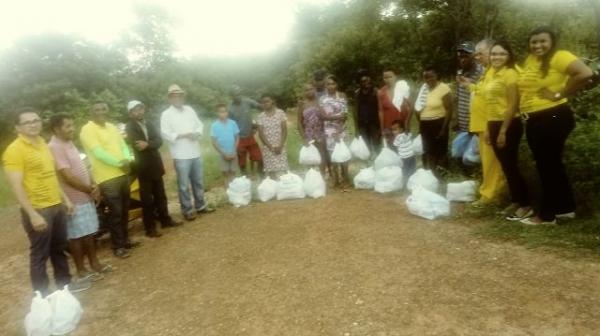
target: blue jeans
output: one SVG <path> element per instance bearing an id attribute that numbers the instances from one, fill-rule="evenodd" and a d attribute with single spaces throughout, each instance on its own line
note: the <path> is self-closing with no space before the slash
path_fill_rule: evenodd
<path id="1" fill-rule="evenodd" d="M 207 207 L 206 206 L 204 199 L 202 168 L 202 162 L 199 157 L 192 159 L 175 159 L 174 164 L 177 176 L 178 192 L 179 199 L 183 215 L 192 215 L 194 210 L 192 206 L 190 191 L 190 185 L 193 194 L 196 212 L 202 210 Z"/>

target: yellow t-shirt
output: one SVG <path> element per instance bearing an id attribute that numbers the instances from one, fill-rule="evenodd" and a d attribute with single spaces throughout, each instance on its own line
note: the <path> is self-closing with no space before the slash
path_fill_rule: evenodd
<path id="1" fill-rule="evenodd" d="M 38 137 L 38 143 L 33 143 L 21 136 L 20 136 L 8 146 L 3 155 L 3 162 L 5 170 L 11 172 L 21 172 L 23 175 L 23 185 L 27 196 L 33 208 L 38 209 L 46 208 L 52 206 L 62 203 L 58 179 L 55 170 L 54 159 L 46 143 L 43 138 Z"/>
<path id="2" fill-rule="evenodd" d="M 567 69 L 570 64 L 578 58 L 569 51 L 559 50 L 552 56 L 548 73 L 546 77 L 542 78 L 543 76 L 541 69 L 541 62 L 536 56 L 530 55 L 526 59 L 519 77 L 518 83 L 521 97 L 520 102 L 520 111 L 523 113 L 531 113 L 544 110 L 566 103 L 567 99 L 565 98 L 555 101 L 550 100 L 540 97 L 538 91 L 543 88 L 546 88 L 553 92 L 559 92 L 564 88 L 568 79 Z"/>
<path id="3" fill-rule="evenodd" d="M 425 106 L 423 110 L 420 114 L 420 118 L 423 120 L 430 120 L 439 119 L 445 117 L 447 112 L 444 106 L 443 97 L 447 94 L 451 92 L 450 87 L 446 84 L 440 82 L 436 87 L 427 94 L 427 98 Z"/>
<path id="4" fill-rule="evenodd" d="M 486 69 L 483 75 L 480 79 L 476 84 L 471 84 L 470 89 L 471 93 L 470 120 L 469 131 L 478 133 L 483 132 L 487 129 L 487 123 L 486 108 L 482 88 L 490 77 L 490 71 Z"/>
<path id="5" fill-rule="evenodd" d="M 487 121 L 501 121 L 505 119 L 505 115 L 508 105 L 508 98 L 507 89 L 509 85 L 516 85 L 518 80 L 518 74 L 516 70 L 504 67 L 497 71 L 493 68 L 489 69 L 490 77 L 483 87 L 483 91 L 486 108 Z"/>
<path id="6" fill-rule="evenodd" d="M 116 126 L 108 122 L 101 126 L 94 122 L 90 121 L 82 127 L 80 134 L 80 139 L 84 149 L 89 157 L 91 165 L 91 170 L 93 178 L 96 183 L 101 183 L 111 179 L 125 175 L 125 174 L 120 168 L 109 165 L 100 160 L 93 154 L 93 150 L 98 147 L 100 148 L 119 161 L 126 159 L 123 154 L 122 147 L 123 138 Z"/>

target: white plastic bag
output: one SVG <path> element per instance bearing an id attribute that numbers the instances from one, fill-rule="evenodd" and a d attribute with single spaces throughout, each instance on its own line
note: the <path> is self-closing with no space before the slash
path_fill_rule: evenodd
<path id="1" fill-rule="evenodd" d="M 477 165 L 477 164 L 481 163 L 481 159 L 479 151 L 479 139 L 477 135 L 473 135 L 475 136 L 472 136 L 468 144 L 463 156 L 463 163 L 466 165 Z"/>
<path id="2" fill-rule="evenodd" d="M 352 154 L 353 155 L 357 158 L 364 161 L 368 160 L 370 156 L 370 152 L 368 147 L 365 142 L 361 135 L 359 137 L 354 139 L 351 143 L 350 146 L 350 150 Z"/>
<path id="3" fill-rule="evenodd" d="M 70 333 L 75 329 L 81 318 L 83 311 L 79 302 L 70 292 L 68 289 L 68 284 L 61 290 L 57 290 L 48 296 L 47 299 L 52 309 L 52 335 L 64 335 Z"/>
<path id="4" fill-rule="evenodd" d="M 277 200 L 300 199 L 305 197 L 303 182 L 302 178 L 292 173 L 288 172 L 287 174 L 282 175 L 277 183 Z"/>
<path id="5" fill-rule="evenodd" d="M 40 292 L 36 290 L 35 296 L 32 300 L 30 311 L 25 318 L 25 325 L 27 336 L 49 336 L 52 332 L 52 309 L 49 302 L 41 296 Z"/>
<path id="6" fill-rule="evenodd" d="M 394 166 L 401 167 L 402 161 L 398 154 L 389 148 L 384 146 L 379 154 L 376 158 L 374 162 L 374 167 L 375 171 L 379 171 L 381 169 L 385 167 L 389 167 Z"/>
<path id="7" fill-rule="evenodd" d="M 234 179 L 233 181 L 229 183 L 229 186 L 226 192 L 230 203 L 234 205 L 235 207 L 246 206 L 250 203 L 251 199 L 251 181 L 247 177 L 243 176 Z"/>
<path id="8" fill-rule="evenodd" d="M 359 173 L 353 178 L 354 185 L 356 189 L 373 189 L 375 185 L 375 177 L 376 173 L 372 166 L 368 168 L 361 169 Z"/>
<path id="9" fill-rule="evenodd" d="M 407 197 L 406 204 L 411 214 L 431 220 L 435 219 L 441 216 L 450 216 L 450 202 L 443 197 L 437 194 L 419 186 L 413 189 L 411 196 Z"/>
<path id="10" fill-rule="evenodd" d="M 305 193 L 308 197 L 314 198 L 318 198 L 326 196 L 326 185 L 325 181 L 319 171 L 312 168 L 307 171 L 304 180 L 303 185 Z"/>
<path id="11" fill-rule="evenodd" d="M 375 175 L 375 183 L 374 188 L 376 192 L 383 193 L 397 191 L 401 190 L 403 185 L 402 170 L 399 166 L 391 166 L 389 167 L 384 167 L 377 171 Z"/>
<path id="12" fill-rule="evenodd" d="M 477 189 L 477 182 L 470 180 L 457 183 L 448 183 L 447 188 L 446 198 L 448 201 L 465 202 L 471 202 L 476 199 Z"/>
<path id="13" fill-rule="evenodd" d="M 320 165 L 321 163 L 321 156 L 317 148 L 312 142 L 309 146 L 302 146 L 299 156 L 299 163 L 302 165 Z"/>
<path id="14" fill-rule="evenodd" d="M 260 183 L 257 189 L 258 197 L 260 201 L 265 202 L 269 201 L 276 197 L 277 191 L 277 182 L 269 177 L 267 177 Z"/>
<path id="15" fill-rule="evenodd" d="M 420 186 L 428 190 L 433 192 L 437 192 L 439 187 L 439 181 L 430 170 L 426 170 L 420 167 L 412 176 L 410 176 L 407 182 L 407 190 L 413 190 L 416 186 Z"/>
<path id="16" fill-rule="evenodd" d="M 351 153 L 348 147 L 345 143 L 344 141 L 340 141 L 335 144 L 335 145 L 334 149 L 331 155 L 331 161 L 335 163 L 343 163 L 349 161 L 351 158 Z"/>
<path id="17" fill-rule="evenodd" d="M 424 154 L 421 135 L 419 133 L 416 138 L 412 140 L 412 148 L 415 155 L 420 155 Z"/>

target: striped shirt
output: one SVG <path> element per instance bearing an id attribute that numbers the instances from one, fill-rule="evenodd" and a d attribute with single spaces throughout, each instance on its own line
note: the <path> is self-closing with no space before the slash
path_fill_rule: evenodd
<path id="1" fill-rule="evenodd" d="M 458 125 L 459 131 L 464 132 L 469 132 L 470 107 L 471 97 L 471 93 L 468 88 L 466 88 L 458 84 L 456 89 L 458 102 L 457 114 L 458 120 Z M 463 73 L 463 76 L 471 80 L 471 82 L 477 82 L 483 73 L 484 71 L 483 67 L 476 62 L 473 68 Z"/>
<path id="2" fill-rule="evenodd" d="M 401 133 L 396 136 L 392 144 L 397 148 L 397 152 L 400 158 L 405 159 L 413 157 L 414 153 L 412 145 L 411 135 L 406 133 Z"/>

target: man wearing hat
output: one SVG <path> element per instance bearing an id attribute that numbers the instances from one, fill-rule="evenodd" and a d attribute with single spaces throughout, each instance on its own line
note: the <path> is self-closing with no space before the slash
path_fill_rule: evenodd
<path id="1" fill-rule="evenodd" d="M 458 68 L 457 75 L 457 83 L 458 81 L 458 75 L 468 79 L 471 83 L 476 83 L 484 72 L 483 68 L 474 58 L 475 47 L 473 43 L 469 41 L 458 44 L 457 51 Z M 456 93 L 458 105 L 457 108 L 457 124 L 455 129 L 458 133 L 457 136 L 456 141 L 460 141 L 461 138 L 465 141 L 469 141 L 470 137 L 469 133 L 470 116 L 471 94 L 468 88 L 457 84 L 456 89 Z M 464 152 L 453 152 L 453 156 L 460 159 L 461 163 Z M 465 173 L 468 173 L 466 167 L 462 167 L 465 169 Z M 464 135 L 460 137 L 457 137 L 463 133 Z M 453 146 L 455 149 L 457 146 Z"/>
<path id="2" fill-rule="evenodd" d="M 162 178 L 165 173 L 164 167 L 159 150 L 162 144 L 162 139 L 156 127 L 151 123 L 145 121 L 145 108 L 144 104 L 134 99 L 127 104 L 127 109 L 129 114 L 130 120 L 126 125 L 126 132 L 128 141 L 132 146 L 135 158 L 135 165 L 140 188 L 140 197 L 142 204 L 143 220 L 146 236 L 153 238 L 161 237 L 163 235 L 157 231 L 155 220 L 155 211 L 157 211 L 162 228 L 173 227 L 182 224 L 173 220 L 170 216 L 168 210 L 168 203 Z"/>
<path id="3" fill-rule="evenodd" d="M 205 204 L 204 197 L 201 154 L 199 144 L 199 138 L 203 133 L 203 125 L 193 108 L 184 104 L 184 97 L 185 93 L 176 83 L 168 88 L 167 94 L 170 105 L 161 115 L 161 131 L 163 138 L 170 144 L 170 152 L 173 159 L 177 175 L 178 191 L 182 214 L 186 220 L 190 221 L 196 219 L 196 213 L 206 213 L 214 211 Z M 192 194 L 194 199 L 194 204 L 192 204 Z"/>

